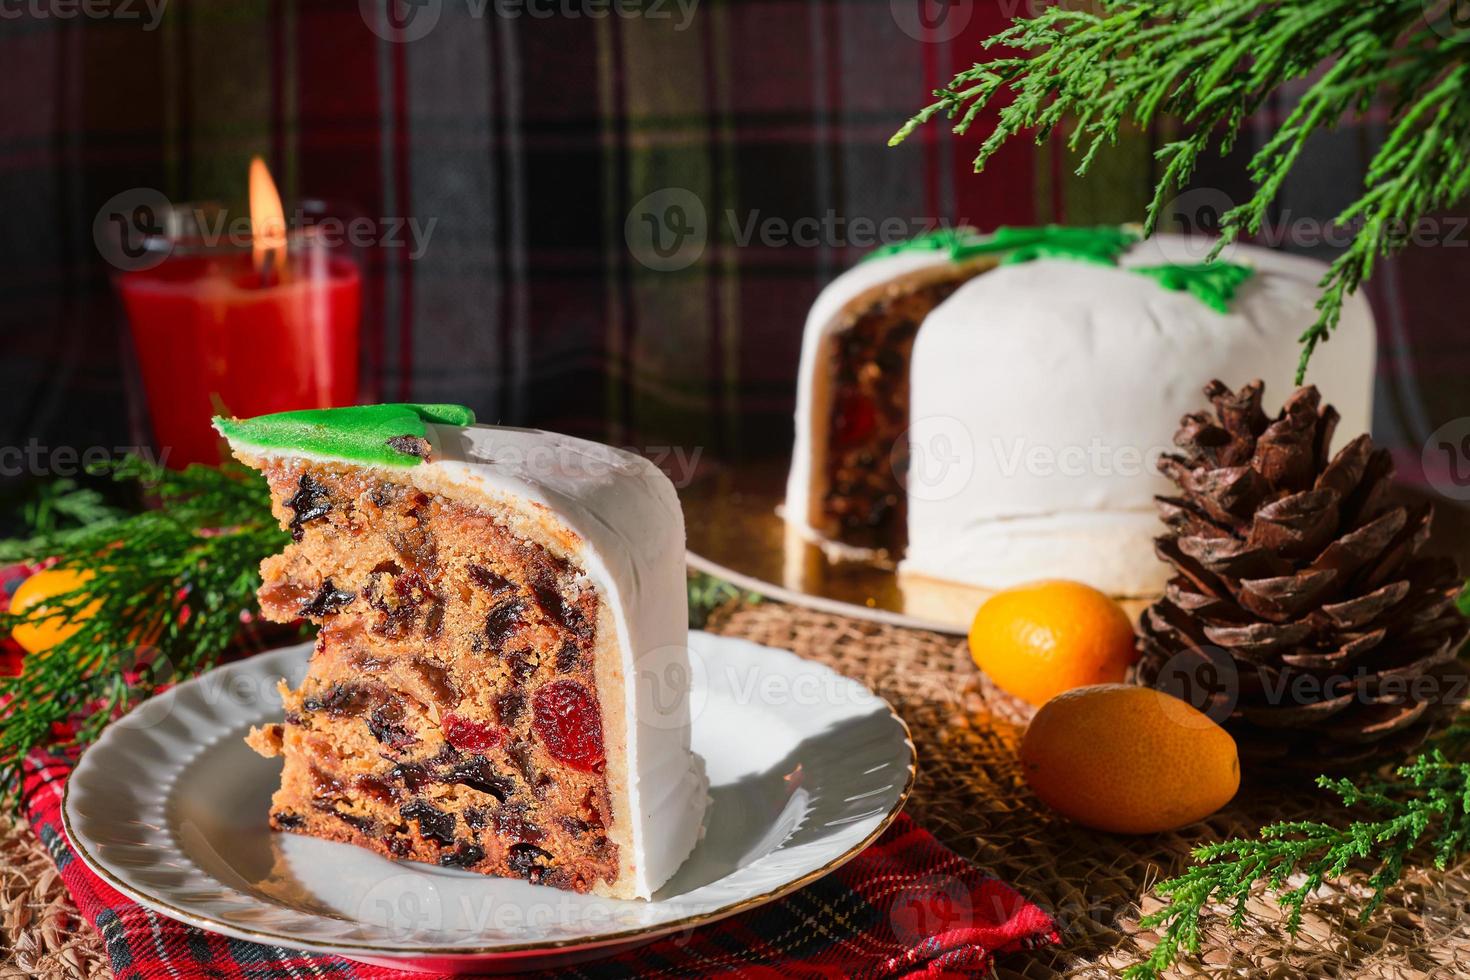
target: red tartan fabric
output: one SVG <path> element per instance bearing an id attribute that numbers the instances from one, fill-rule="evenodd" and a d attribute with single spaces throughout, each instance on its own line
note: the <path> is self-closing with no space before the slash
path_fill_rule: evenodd
<path id="1" fill-rule="evenodd" d="M 1058 941 L 1051 917 L 1004 883 L 968 864 L 903 815 L 893 826 L 867 851 L 823 880 L 766 907 L 582 967 L 600 977 L 685 976 L 915 978 L 963 977 L 986 973 L 994 956 Z M 118 893 L 85 867 L 66 838 L 60 818 L 63 785 L 72 765 L 65 759 L 36 755 L 28 761 L 24 798 L 28 821 L 54 857 L 64 882 L 85 917 L 103 936 L 117 980 L 193 977 L 250 980 L 307 975 L 355 980 L 384 980 L 425 976 L 223 937 L 162 917 Z"/>
<path id="2" fill-rule="evenodd" d="M 600 17 L 558 0 L 294 0 L 290 3 L 196 0 L 163 4 L 156 30 L 148 17 L 62 16 L 48 3 L 18 3 L 0 33 L 0 61 L 15 77 L 48 79 L 0 113 L 0 202 L 12 233 L 0 239 L 0 391 L 0 447 L 108 448 L 147 442 L 146 407 L 127 367 L 132 347 L 91 229 L 135 188 L 153 189 L 173 201 L 240 201 L 249 156 L 264 153 L 288 199 L 322 198 L 376 226 L 364 255 L 363 400 L 463 401 L 486 420 L 648 445 L 678 445 L 734 462 L 788 450 L 803 318 L 821 288 L 875 244 L 873 227 L 885 241 L 941 223 L 1010 224 L 1140 221 L 1156 177 L 1153 153 L 1172 131 L 1127 132 L 1080 178 L 1062 126 L 1044 144 L 1013 140 L 977 175 L 970 166 L 996 108 L 962 138 L 938 121 L 892 149 L 886 138 L 958 70 L 998 53 L 979 42 L 1044 3 L 852 0 L 602 3 Z M 1441 227 L 1444 243 L 1417 245 L 1379 265 L 1368 287 L 1379 318 L 1380 362 L 1374 437 L 1400 454 L 1400 474 L 1414 479 L 1428 433 L 1466 414 L 1470 342 L 1458 293 L 1470 263 L 1463 207 Z M 1311 232 L 1352 200 L 1386 128 L 1380 112 L 1309 140 L 1259 239 L 1328 260 L 1338 252 Z M 1287 87 L 1244 124 L 1232 154 L 1205 158 L 1166 229 L 1203 230 L 1252 191 L 1245 164 L 1295 106 L 1300 87 Z M 663 268 L 633 246 L 651 228 L 686 246 L 687 267 Z M 390 40 L 375 19 L 392 11 L 415 26 L 414 39 Z M 608 16 L 608 9 L 647 8 L 651 16 Z M 1179 384 L 1204 385 L 1181 360 Z M 87 4 L 139 13 L 149 4 Z"/>
<path id="3" fill-rule="evenodd" d="M 1052 917 L 1003 882 L 988 876 L 950 851 L 903 814 L 875 844 L 838 871 L 778 902 L 578 969 L 598 977 L 685 976 L 915 978 L 965 977 L 986 973 L 995 954 L 1020 951 L 1059 940 Z M 60 813 L 64 784 L 75 760 L 36 752 L 26 761 L 23 800 L 26 817 L 55 860 L 62 879 L 86 920 L 102 934 L 117 980 L 208 977 L 217 980 L 264 980 L 304 976 L 362 980 L 388 980 L 426 976 L 228 938 L 169 920 L 137 904 L 107 885 L 79 860 L 64 832 Z M 0 609 L 23 576 L 21 569 L 0 569 Z M 0 642 L 16 654 L 8 638 Z"/>

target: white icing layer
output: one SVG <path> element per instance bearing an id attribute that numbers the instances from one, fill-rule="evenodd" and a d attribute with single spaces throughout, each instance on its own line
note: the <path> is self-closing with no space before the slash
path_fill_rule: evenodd
<path id="1" fill-rule="evenodd" d="M 688 694 L 687 604 L 684 525 L 675 490 L 666 476 L 647 459 L 602 444 L 537 430 L 479 426 L 465 428 L 430 424 L 427 433 L 434 450 L 428 463 L 390 471 L 424 489 L 475 504 L 507 507 L 537 523 L 549 520 L 572 533 L 568 557 L 598 586 L 612 614 L 622 658 L 623 691 L 599 689 L 606 717 L 607 699 L 621 697 L 625 706 L 628 812 L 632 814 L 632 859 L 623 861 L 628 879 L 618 891 L 648 899 L 688 857 L 701 833 L 709 793 L 702 760 L 691 752 Z M 248 456 L 324 457 L 231 443 L 234 450 Z M 609 786 L 617 801 L 621 787 Z"/>
<path id="2" fill-rule="evenodd" d="M 1255 377 L 1265 381 L 1268 406 L 1277 406 L 1292 390 L 1301 332 L 1314 321 L 1323 263 L 1238 244 L 1223 258 L 1256 268 L 1223 315 L 1190 294 L 1164 289 L 1154 279 L 1118 268 L 1054 258 L 1003 266 L 973 278 L 931 312 L 918 333 L 910 369 L 913 455 L 908 475 L 908 547 L 902 570 L 994 589 L 1040 577 L 1074 577 L 1116 595 L 1147 595 L 1161 590 L 1168 570 L 1153 554 L 1152 539 L 1160 530 L 1151 498 L 1174 490 L 1153 466 L 1158 454 L 1169 450 L 1182 415 L 1207 408 L 1201 388 L 1214 377 L 1236 388 Z M 814 413 L 812 398 L 820 337 L 838 326 L 843 306 L 874 282 L 912 270 L 898 257 L 870 260 L 839 279 L 818 299 L 804 339 L 795 453 L 785 509 L 808 527 L 813 438 L 821 438 L 827 406 Z M 1308 378 L 1342 414 L 1338 444 L 1370 428 L 1376 338 L 1369 304 L 1360 294 L 1349 299 L 1333 339 L 1314 354 Z M 1124 255 L 1122 266 L 1198 261 L 1207 249 L 1179 236 L 1157 236 Z M 910 260 L 944 261 L 924 252 Z"/>

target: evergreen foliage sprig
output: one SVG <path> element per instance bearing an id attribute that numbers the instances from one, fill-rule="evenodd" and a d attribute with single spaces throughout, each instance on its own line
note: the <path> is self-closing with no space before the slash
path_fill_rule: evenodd
<path id="1" fill-rule="evenodd" d="M 687 578 L 688 612 L 688 624 L 691 629 L 703 628 L 714 611 L 728 602 L 738 600 L 742 602 L 754 604 L 762 601 L 762 596 L 700 571 L 691 571 Z"/>
<path id="2" fill-rule="evenodd" d="M 1184 954 L 1198 952 L 1201 920 L 1213 906 L 1226 906 L 1232 928 L 1242 927 L 1252 890 L 1262 883 L 1287 914 L 1286 929 L 1291 936 L 1298 931 L 1306 902 L 1325 882 L 1340 878 L 1353 866 L 1365 869 L 1370 893 L 1359 914 L 1365 921 L 1381 904 L 1388 889 L 1398 883 L 1416 851 L 1424 850 L 1441 871 L 1470 851 L 1470 763 L 1453 761 L 1438 746 L 1396 770 L 1395 778 L 1375 779 L 1360 787 L 1346 779 L 1319 778 L 1318 785 L 1336 794 L 1345 808 L 1364 811 L 1364 817 L 1340 825 L 1315 821 L 1282 822 L 1263 827 L 1256 839 L 1240 838 L 1201 846 L 1192 853 L 1196 863 L 1182 874 L 1157 884 L 1154 890 L 1167 904 L 1141 920 L 1141 928 L 1160 929 L 1159 940 L 1146 959 L 1124 970 L 1125 980 L 1155 980 Z M 1470 726 L 1455 726 L 1441 736 L 1440 745 L 1470 741 Z"/>
<path id="3" fill-rule="evenodd" d="M 1255 194 L 1220 217 L 1220 249 L 1241 234 L 1257 234 L 1310 137 L 1381 104 L 1390 116 L 1386 134 L 1368 166 L 1361 196 L 1334 219 L 1353 238 L 1322 281 L 1318 320 L 1303 333 L 1297 380 L 1301 384 L 1309 359 L 1339 321 L 1345 297 L 1371 275 L 1375 261 L 1403 247 L 1419 219 L 1466 197 L 1470 185 L 1470 29 L 1451 18 L 1451 0 L 1104 0 L 1096 11 L 1050 7 L 988 39 L 983 47 L 1008 46 L 1021 54 L 994 58 L 961 72 L 890 140 L 896 144 L 941 113 L 953 121 L 955 133 L 966 133 L 987 106 L 999 104 L 994 127 L 974 160 L 976 171 L 1010 138 L 1033 131 L 1038 142 L 1063 126 L 1069 147 L 1082 154 L 1077 173 L 1086 173 L 1101 148 L 1115 143 L 1125 126 L 1147 127 L 1167 117 L 1180 121 L 1185 132 L 1156 150 L 1162 167 L 1145 220 L 1150 233 L 1210 148 L 1229 153 L 1244 121 L 1286 83 L 1304 82 L 1293 108 L 1248 164 Z"/>
<path id="4" fill-rule="evenodd" d="M 137 483 L 160 504 L 133 515 L 105 507 L 93 490 L 73 487 L 51 495 L 46 514 L 71 515 L 64 522 L 33 517 L 34 535 L 0 543 L 0 563 L 58 559 L 57 565 L 90 575 L 82 586 L 24 614 L 0 613 L 0 635 L 27 620 L 38 623 L 57 617 L 77 625 L 77 631 L 44 653 L 27 655 L 17 676 L 0 678 L 0 794 L 10 801 L 18 788 L 22 758 L 39 745 L 89 744 L 113 717 L 165 684 L 212 666 L 239 632 L 243 617 L 255 609 L 259 561 L 280 549 L 287 539 L 271 514 L 265 482 L 258 474 L 234 464 L 219 468 L 193 466 L 179 473 L 130 457 L 109 466 L 113 478 Z"/>

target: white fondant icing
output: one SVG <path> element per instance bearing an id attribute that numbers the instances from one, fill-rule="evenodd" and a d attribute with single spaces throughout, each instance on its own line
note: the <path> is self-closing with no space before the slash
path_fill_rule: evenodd
<path id="1" fill-rule="evenodd" d="M 1149 595 L 1162 589 L 1168 570 L 1153 554 L 1152 538 L 1160 532 L 1152 498 L 1174 488 L 1152 465 L 1160 452 L 1168 451 L 1182 415 L 1208 408 L 1201 388 L 1214 377 L 1236 388 L 1255 377 L 1264 380 L 1269 412 L 1292 392 L 1301 332 L 1314 321 L 1323 263 L 1238 244 L 1224 258 L 1256 268 L 1224 314 L 1125 267 L 1202 259 L 1198 241 L 1160 235 L 1133 248 L 1116 268 L 1055 258 L 1004 266 L 975 276 L 931 312 L 919 329 L 910 369 L 914 452 L 908 476 L 908 546 L 902 570 L 993 589 L 1040 577 L 1076 578 L 1116 595 Z M 807 324 L 798 394 L 797 437 L 785 511 L 810 528 L 811 441 L 824 421 L 813 418 L 812 395 L 820 337 L 837 327 L 844 304 L 877 281 L 915 268 L 894 264 L 902 256 L 872 260 L 836 280 L 820 297 Z M 1307 377 L 1342 414 L 1337 445 L 1369 429 L 1376 341 L 1370 308 L 1362 294 L 1350 298 L 1331 341 L 1316 351 Z M 935 263 L 934 252 L 908 257 Z"/>
<path id="2" fill-rule="evenodd" d="M 508 504 L 520 512 L 551 518 L 579 537 L 569 557 L 599 586 L 616 624 L 625 688 L 629 811 L 637 816 L 632 825 L 634 894 L 647 899 L 688 857 L 701 833 L 709 792 L 702 761 L 690 751 L 689 690 L 684 520 L 672 483 L 656 466 L 642 457 L 594 442 L 537 430 L 479 426 L 465 428 L 430 424 L 427 433 L 434 450 L 428 463 L 391 471 L 423 488 L 474 503 Z M 271 449 L 233 442 L 231 448 L 261 458 L 276 456 L 331 459 L 313 454 Z"/>

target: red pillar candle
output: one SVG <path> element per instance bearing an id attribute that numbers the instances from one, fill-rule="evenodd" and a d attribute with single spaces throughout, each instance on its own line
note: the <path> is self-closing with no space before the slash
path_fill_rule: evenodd
<path id="1" fill-rule="evenodd" d="M 288 232 L 280 195 L 263 161 L 257 156 L 249 167 L 249 232 L 240 240 L 210 241 L 200 232 L 197 240 L 160 242 L 161 263 L 122 274 L 118 284 L 139 358 L 158 451 L 169 466 L 180 468 L 193 462 L 220 463 L 221 443 L 209 422 L 213 415 L 251 416 L 288 410 L 345 406 L 357 402 L 361 282 L 357 265 L 312 228 Z M 214 223 L 214 228 L 235 230 L 227 221 Z"/>
<path id="2" fill-rule="evenodd" d="M 211 415 L 223 413 L 244 417 L 285 410 L 352 405 L 358 397 L 358 356 L 361 282 L 357 266 L 348 258 L 309 248 L 304 255 L 290 255 L 275 282 L 263 282 L 248 251 L 222 254 L 172 254 L 156 267 L 120 276 L 119 288 L 138 355 L 158 450 L 174 469 L 193 462 L 216 464 L 221 460 L 220 440 L 210 425 Z"/>

